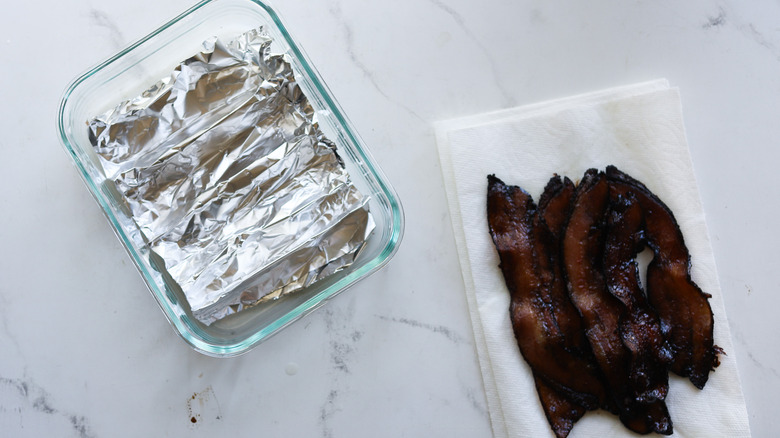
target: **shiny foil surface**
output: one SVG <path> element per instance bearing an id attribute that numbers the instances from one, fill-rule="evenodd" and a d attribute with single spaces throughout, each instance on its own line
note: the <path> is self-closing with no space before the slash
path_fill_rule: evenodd
<path id="1" fill-rule="evenodd" d="M 113 183 L 120 200 L 140 232 L 151 259 L 170 287 L 182 289 L 196 319 L 207 324 L 261 302 L 301 289 L 352 264 L 374 228 L 367 197 L 354 188 L 333 143 L 326 138 L 317 125 L 314 110 L 296 81 L 287 55 L 269 53 L 270 38 L 259 27 L 226 44 L 216 39 L 205 41 L 201 52 L 177 65 L 172 74 L 134 98 L 89 121 L 89 137 L 107 179 Z"/>

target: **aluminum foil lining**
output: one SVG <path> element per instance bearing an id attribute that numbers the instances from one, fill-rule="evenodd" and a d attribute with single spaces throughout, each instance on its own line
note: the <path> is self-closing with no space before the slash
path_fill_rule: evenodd
<path id="1" fill-rule="evenodd" d="M 352 264 L 374 228 L 368 200 L 351 182 L 334 144 L 319 130 L 313 109 L 296 81 L 287 55 L 269 53 L 271 40 L 260 27 L 244 34 L 226 44 L 215 38 L 205 41 L 201 52 L 179 64 L 170 75 L 131 100 L 126 101 L 88 122 L 90 139 L 106 177 L 115 187 L 120 202 L 129 214 L 150 252 L 150 262 L 168 280 L 169 286 L 181 288 L 195 317 L 206 325 L 250 306 L 303 288 Z"/>

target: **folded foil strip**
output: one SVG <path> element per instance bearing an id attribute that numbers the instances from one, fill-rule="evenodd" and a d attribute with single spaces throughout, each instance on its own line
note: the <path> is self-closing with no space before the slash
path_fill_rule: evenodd
<path id="1" fill-rule="evenodd" d="M 313 109 L 296 81 L 287 54 L 270 54 L 271 39 L 258 27 L 225 44 L 216 38 L 205 41 L 201 52 L 179 64 L 170 75 L 131 100 L 126 101 L 88 122 L 90 139 L 106 177 L 113 185 L 150 253 L 151 264 L 186 296 L 194 317 L 206 325 L 256 304 L 303 288 L 353 264 L 375 226 L 368 207 L 369 198 L 353 186 L 333 143 L 319 129 Z"/>

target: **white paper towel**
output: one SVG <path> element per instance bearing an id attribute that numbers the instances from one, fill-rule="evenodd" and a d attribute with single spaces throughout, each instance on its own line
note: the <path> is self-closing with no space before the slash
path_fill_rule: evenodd
<path id="1" fill-rule="evenodd" d="M 436 133 L 443 173 L 494 435 L 498 437 L 536 437 L 553 436 L 538 399 L 530 370 L 517 348 L 509 318 L 509 296 L 499 267 L 499 260 L 488 231 L 486 212 L 487 174 L 494 174 L 508 184 L 522 186 L 537 200 L 549 178 L 556 172 L 577 182 L 587 168 L 605 169 L 610 163 L 643 182 L 671 208 L 681 228 L 692 257 L 692 277 L 704 291 L 713 295 L 710 300 L 715 322 L 715 342 L 729 354 L 733 350 L 714 260 L 685 135 L 678 90 L 660 80 L 555 101 L 438 123 Z M 696 389 L 688 380 L 671 375 L 667 402 L 674 425 L 674 437 L 750 437 L 747 414 L 733 355 L 725 355 L 703 391 Z M 570 437 L 637 436 L 622 425 L 616 417 L 603 411 L 588 412 L 574 427 Z"/>

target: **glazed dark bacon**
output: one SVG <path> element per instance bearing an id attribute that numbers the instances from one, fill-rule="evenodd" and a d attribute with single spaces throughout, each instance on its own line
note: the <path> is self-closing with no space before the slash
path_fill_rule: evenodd
<path id="1" fill-rule="evenodd" d="M 672 422 L 664 401 L 668 391 L 668 369 L 687 377 L 699 388 L 703 387 L 711 370 L 716 366 L 719 349 L 712 344 L 712 315 L 706 295 L 690 280 L 690 257 L 671 211 L 642 184 L 610 165 L 605 173 L 590 168 L 577 187 L 568 179 L 554 175 L 541 195 L 538 208 L 529 194 L 517 186 L 508 186 L 491 174 L 488 178 L 488 225 L 501 261 L 501 269 L 511 295 L 510 316 L 519 350 L 531 367 L 542 406 L 555 436 L 566 437 L 575 423 L 588 410 L 603 408 L 617 414 L 626 427 L 638 433 L 672 434 Z M 642 289 L 635 256 L 648 245 L 655 255 L 647 270 L 647 296 Z"/>
<path id="2" fill-rule="evenodd" d="M 660 317 L 663 335 L 672 351 L 673 356 L 670 369 L 678 375 L 689 378 L 696 387 L 702 389 L 708 380 L 709 374 L 719 364 L 718 353 L 722 351 L 713 344 L 713 316 L 708 300 L 710 295 L 703 292 L 692 280 L 690 274 L 690 256 L 681 231 L 670 209 L 643 184 L 610 165 L 606 171 L 612 190 L 620 194 L 633 193 L 646 215 L 645 235 L 648 246 L 654 251 L 654 258 L 647 268 L 647 296 Z"/>
<path id="3" fill-rule="evenodd" d="M 564 267 L 569 283 L 570 298 L 581 315 L 596 360 L 606 378 L 608 387 L 616 403 L 621 421 L 630 429 L 638 433 L 656 432 L 670 435 L 673 427 L 662 398 L 643 403 L 634 396 L 635 390 L 632 384 L 631 352 L 624 344 L 620 334 L 622 323 L 628 316 L 622 303 L 608 291 L 602 264 L 602 259 L 607 231 L 605 225 L 610 202 L 608 182 L 604 173 L 591 169 L 586 173 L 578 187 L 563 239 L 563 253 Z"/>
<path id="4" fill-rule="evenodd" d="M 567 437 L 576 422 L 586 413 L 587 409 L 576 403 L 571 400 L 546 383 L 545 379 L 538 376 L 534 372 L 534 379 L 538 394 L 546 417 L 556 437 L 561 438 Z"/>
<path id="5" fill-rule="evenodd" d="M 536 375 L 559 394 L 575 404 L 588 409 L 595 409 L 601 406 L 606 397 L 603 384 L 593 363 L 581 354 L 581 348 L 587 348 L 587 343 L 583 340 L 578 315 L 566 298 L 567 292 L 559 276 L 550 270 L 549 249 L 545 247 L 544 240 L 536 237 L 540 232 L 541 223 L 538 218 L 536 205 L 529 194 L 516 186 L 507 186 L 497 178 L 490 176 L 488 194 L 489 227 L 501 261 L 501 268 L 511 296 L 510 314 L 517 343 L 522 354 Z"/>
<path id="6" fill-rule="evenodd" d="M 541 272 L 550 288 L 546 296 L 551 308 L 563 347 L 568 352 L 580 358 L 587 363 L 589 375 L 598 376 L 599 374 L 578 312 L 569 298 L 566 280 L 563 273 L 561 259 L 561 241 L 566 224 L 565 220 L 575 193 L 575 185 L 567 178 L 563 180 L 556 174 L 547 184 L 540 198 L 538 212 L 534 220 L 534 231 L 540 253 L 537 257 Z M 600 392 L 600 404 L 604 404 L 606 395 Z"/>
<path id="7" fill-rule="evenodd" d="M 654 309 L 649 304 L 640 283 L 638 264 L 636 260 L 637 254 L 645 248 L 646 244 L 644 236 L 644 212 L 633 193 L 622 194 L 614 190 L 610 190 L 610 205 L 606 227 L 606 239 L 603 254 L 603 268 L 608 292 L 620 301 L 624 308 L 618 328 L 622 342 L 630 353 L 629 378 L 634 397 L 641 402 L 650 402 L 664 399 L 668 391 L 668 378 L 667 365 L 671 359 L 671 353 L 665 345 L 659 320 Z"/>

